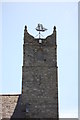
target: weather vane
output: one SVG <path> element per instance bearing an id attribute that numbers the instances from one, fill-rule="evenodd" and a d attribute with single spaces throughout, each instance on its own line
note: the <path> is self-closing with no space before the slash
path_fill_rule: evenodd
<path id="1" fill-rule="evenodd" d="M 44 25 L 41 24 L 37 24 L 39 25 L 35 28 L 38 32 L 39 31 L 38 35 L 35 36 L 39 36 L 39 43 L 42 43 L 41 36 L 44 36 L 40 33 L 43 32 L 45 32 L 47 29 L 42 26 Z"/>

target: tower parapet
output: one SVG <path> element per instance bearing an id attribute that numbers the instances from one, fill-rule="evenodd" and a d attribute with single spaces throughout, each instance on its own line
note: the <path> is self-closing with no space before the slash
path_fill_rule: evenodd
<path id="1" fill-rule="evenodd" d="M 40 45 L 39 42 L 39 38 L 36 38 L 29 34 L 27 30 L 27 26 L 25 26 L 24 33 L 24 44 L 35 45 Z M 45 38 L 41 38 L 42 40 L 42 45 L 47 45 L 47 46 L 51 45 L 54 46 L 56 45 L 56 27 L 54 25 L 53 33 Z"/>

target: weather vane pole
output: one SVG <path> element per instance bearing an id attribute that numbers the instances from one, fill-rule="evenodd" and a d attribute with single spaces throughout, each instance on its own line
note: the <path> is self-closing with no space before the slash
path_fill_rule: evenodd
<path id="1" fill-rule="evenodd" d="M 45 32 L 47 29 L 42 26 L 44 25 L 40 24 L 37 24 L 39 25 L 35 28 L 38 32 L 39 30 L 39 35 L 38 33 L 39 37 L 39 43 L 42 43 L 41 37 L 41 33 L 40 32 Z"/>

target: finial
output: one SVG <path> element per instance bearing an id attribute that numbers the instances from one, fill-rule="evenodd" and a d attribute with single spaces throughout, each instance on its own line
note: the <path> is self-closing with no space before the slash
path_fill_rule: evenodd
<path id="1" fill-rule="evenodd" d="M 27 26 L 25 24 L 25 27 L 24 31 L 27 32 Z"/>
<path id="2" fill-rule="evenodd" d="M 56 26 L 54 26 L 54 31 L 56 31 Z"/>

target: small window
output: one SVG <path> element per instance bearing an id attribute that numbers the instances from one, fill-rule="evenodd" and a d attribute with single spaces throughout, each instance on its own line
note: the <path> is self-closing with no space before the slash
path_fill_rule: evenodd
<path id="1" fill-rule="evenodd" d="M 26 104 L 26 111 L 28 114 L 29 110 L 29 105 L 31 104 L 27 103 Z"/>

